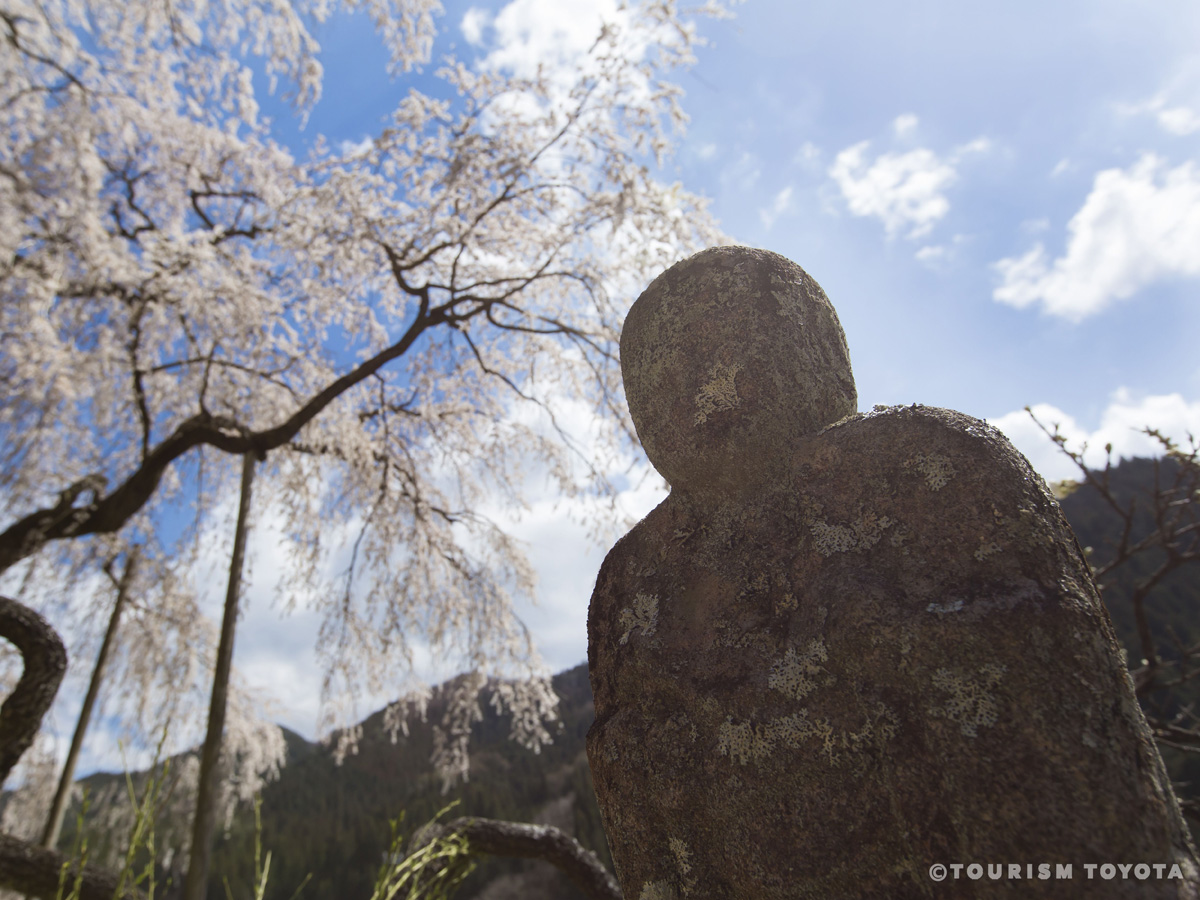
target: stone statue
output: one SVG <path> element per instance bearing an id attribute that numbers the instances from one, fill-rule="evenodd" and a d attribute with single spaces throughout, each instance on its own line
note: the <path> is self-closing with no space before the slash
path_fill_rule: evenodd
<path id="1" fill-rule="evenodd" d="M 914 405 L 859 414 L 847 346 L 834 309 L 815 280 L 777 253 L 721 246 L 683 260 L 655 279 L 630 310 L 621 340 L 621 365 L 631 413 L 646 453 L 671 486 L 670 496 L 612 548 L 601 569 L 589 610 L 589 665 L 596 717 L 587 739 L 588 758 L 619 880 L 627 900 L 817 898 L 1197 897 L 1200 869 L 1163 765 L 1135 698 L 1110 621 L 1073 535 L 1042 479 L 995 428 L 958 412 Z"/>

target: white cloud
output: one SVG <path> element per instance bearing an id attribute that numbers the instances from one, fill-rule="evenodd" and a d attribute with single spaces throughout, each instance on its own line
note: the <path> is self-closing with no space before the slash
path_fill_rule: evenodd
<path id="1" fill-rule="evenodd" d="M 542 84 L 548 92 L 544 99 L 529 90 L 502 94 L 493 100 L 483 118 L 484 129 L 490 130 L 498 120 L 531 121 L 554 109 L 563 114 L 579 101 L 570 94 L 584 76 L 607 78 L 604 60 L 615 56 L 628 63 L 620 87 L 621 101 L 631 107 L 652 103 L 656 88 L 640 64 L 655 47 L 674 46 L 678 37 L 652 16 L 644 16 L 621 0 L 576 0 L 568 5 L 554 0 L 510 0 L 490 21 L 487 56 L 479 63 L 480 70 L 503 73 Z M 463 22 L 464 34 L 482 23 L 478 18 Z M 485 28 L 480 26 L 477 37 L 484 43 Z M 552 165 L 552 157 L 542 156 L 543 164 Z M 615 108 L 606 115 L 618 116 Z"/>
<path id="2" fill-rule="evenodd" d="M 371 137 L 367 136 L 357 142 L 346 140 L 342 140 L 339 144 L 339 153 L 342 158 L 346 159 L 350 159 L 366 155 L 373 149 L 374 143 Z"/>
<path id="3" fill-rule="evenodd" d="M 715 157 L 718 149 L 716 143 L 709 142 L 700 146 L 696 151 L 698 158 L 705 160 L 710 160 Z"/>
<path id="4" fill-rule="evenodd" d="M 918 125 L 919 121 L 917 116 L 913 114 L 902 114 L 893 121 L 893 128 L 894 132 L 897 137 L 905 137 L 915 131 Z"/>
<path id="5" fill-rule="evenodd" d="M 851 213 L 858 216 L 874 216 L 883 223 L 889 239 L 906 230 L 909 239 L 925 236 L 948 212 L 951 205 L 944 192 L 958 180 L 957 165 L 967 156 L 991 152 L 994 146 L 988 138 L 981 136 L 953 148 L 949 154 L 943 156 L 924 146 L 901 153 L 884 153 L 872 159 L 868 158 L 869 141 L 862 141 L 839 152 L 828 172 L 836 183 Z M 897 139 L 912 137 L 920 122 L 914 114 L 902 114 L 892 122 L 894 135 Z"/>
<path id="6" fill-rule="evenodd" d="M 1187 401 L 1179 394 L 1136 396 L 1125 387 L 1113 392 L 1097 428 L 1090 431 L 1079 424 L 1076 419 L 1054 406 L 1044 403 L 1033 405 L 1032 410 L 1040 422 L 1050 428 L 1057 423 L 1070 448 L 1077 451 L 1086 443 L 1085 462 L 1090 468 L 1102 468 L 1105 462 L 1105 445 L 1112 443 L 1113 459 L 1161 455 L 1161 444 L 1141 431 L 1144 427 L 1154 427 L 1177 442 L 1186 445 L 1187 433 L 1200 436 L 1200 401 Z M 1026 411 L 1022 410 L 987 420 L 1005 434 L 1048 482 L 1078 478 L 1079 472 L 1075 466 L 1037 426 Z"/>
<path id="7" fill-rule="evenodd" d="M 461 20 L 460 27 L 465 40 L 472 46 L 481 46 L 483 42 L 483 34 L 485 30 L 492 22 L 492 17 L 490 11 L 479 7 L 470 7 Z"/>
<path id="8" fill-rule="evenodd" d="M 1097 174 L 1089 197 L 1067 226 L 1069 237 L 1065 255 L 1049 263 L 1043 244 L 1038 244 L 1022 256 L 1003 259 L 994 264 L 1003 281 L 993 294 L 995 300 L 1023 309 L 1041 300 L 1045 311 L 1077 322 L 1157 281 L 1179 276 L 1200 277 L 1200 174 L 1190 162 L 1171 170 L 1154 154 L 1145 154 L 1130 170 L 1110 169 Z"/>
<path id="9" fill-rule="evenodd" d="M 521 77 L 534 77 L 540 63 L 551 69 L 572 69 L 596 42 L 604 23 L 619 25 L 628 20 L 630 12 L 620 8 L 615 0 L 581 0 L 568 4 L 552 0 L 511 0 L 494 19 L 496 45 L 486 60 L 488 66 L 508 70 Z M 639 58 L 641 53 L 634 53 L 633 58 Z"/>
<path id="10" fill-rule="evenodd" d="M 789 186 L 783 189 L 776 195 L 770 208 L 759 210 L 760 219 L 766 229 L 770 230 L 781 215 L 792 210 L 793 206 L 791 200 L 793 188 Z"/>
<path id="11" fill-rule="evenodd" d="M 1068 158 L 1063 158 L 1054 167 L 1050 174 L 1050 178 L 1055 178 L 1067 171 L 1071 168 L 1072 164 Z"/>
<path id="12" fill-rule="evenodd" d="M 859 216 L 874 216 L 882 221 L 890 238 L 907 228 L 910 239 L 927 234 L 938 220 L 945 216 L 951 206 L 943 192 L 957 177 L 954 167 L 928 149 L 920 148 L 901 154 L 884 154 L 871 161 L 867 159 L 866 152 L 870 142 L 864 141 L 839 152 L 829 173 L 837 184 L 851 212 Z"/>

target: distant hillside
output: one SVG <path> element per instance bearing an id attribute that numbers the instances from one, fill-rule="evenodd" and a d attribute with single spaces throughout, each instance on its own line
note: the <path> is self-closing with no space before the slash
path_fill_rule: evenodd
<path id="1" fill-rule="evenodd" d="M 552 744 L 536 756 L 509 740 L 509 722 L 483 703 L 484 720 L 473 727 L 470 779 L 444 795 L 429 763 L 433 744 L 432 727 L 444 710 L 444 685 L 429 706 L 428 723 L 410 722 L 410 735 L 393 745 L 383 729 L 381 712 L 364 720 L 359 752 L 335 767 L 329 748 L 308 743 L 294 734 L 289 736 L 290 759 L 279 780 L 263 790 L 261 813 L 263 848 L 273 851 L 266 900 L 288 900 L 307 874 L 312 876 L 300 896 L 306 900 L 338 900 L 369 897 L 389 840 L 389 819 L 405 811 L 405 826 L 410 830 L 426 822 L 451 800 L 461 801 L 450 816 L 467 815 L 555 825 L 572 834 L 611 867 L 584 752 L 584 739 L 594 717 L 585 664 L 554 677 L 561 720 Z M 459 891 L 457 897 L 496 900 L 509 897 L 533 900 L 582 900 L 582 895 L 549 864 L 487 857 Z M 233 886 L 249 886 L 253 879 L 253 815 L 242 814 L 227 838 L 218 841 L 213 858 L 208 900 L 224 900 L 223 877 Z"/>
<path id="2" fill-rule="evenodd" d="M 1147 603 L 1148 618 L 1158 641 L 1166 647 L 1172 646 L 1173 635 L 1193 643 L 1200 635 L 1200 605 L 1200 569 L 1184 567 L 1167 576 L 1155 589 Z M 1080 487 L 1060 500 L 1060 504 L 1083 549 L 1091 547 L 1091 562 L 1096 568 L 1112 560 L 1121 534 L 1122 522 L 1094 489 Z M 1130 598 L 1135 583 L 1149 575 L 1164 559 L 1163 551 L 1145 552 L 1113 572 L 1108 584 L 1103 586 L 1105 599 L 1117 630 L 1134 662 L 1142 656 Z M 1123 461 L 1110 472 L 1110 484 L 1116 500 L 1124 507 L 1132 500 L 1136 500 L 1137 508 L 1130 540 L 1135 543 L 1150 533 L 1153 527 L 1152 508 L 1148 500 L 1154 490 L 1155 467 L 1152 459 L 1137 458 Z M 1170 483 L 1178 470 L 1178 464 L 1171 460 L 1160 460 L 1159 479 L 1164 486 Z"/>
<path id="3" fill-rule="evenodd" d="M 1164 578 L 1148 596 L 1145 606 L 1148 621 L 1161 657 L 1177 658 L 1176 646 L 1193 646 L 1200 642 L 1200 565 L 1183 566 Z M 1122 522 L 1094 489 L 1080 487 L 1059 501 L 1083 549 L 1090 548 L 1092 565 L 1099 567 L 1112 560 L 1120 538 Z M 1102 595 L 1133 668 L 1143 656 L 1135 622 L 1131 597 L 1135 584 L 1152 573 L 1166 557 L 1163 550 L 1143 552 L 1114 571 L 1102 586 Z M 1110 471 L 1110 485 L 1117 501 L 1124 509 L 1132 499 L 1137 505 L 1129 541 L 1134 544 L 1150 533 L 1154 526 L 1150 499 L 1155 490 L 1155 462 L 1149 458 L 1123 460 Z M 1169 748 L 1160 748 L 1173 781 L 1188 786 L 1179 790 L 1180 798 L 1200 802 L 1200 758 Z M 1179 687 L 1157 692 L 1143 700 L 1161 716 L 1169 717 L 1190 705 L 1200 712 L 1200 678 Z M 1180 464 L 1168 459 L 1158 461 L 1158 483 L 1165 487 L 1172 483 Z M 1200 838 L 1195 821 L 1192 832 Z"/>

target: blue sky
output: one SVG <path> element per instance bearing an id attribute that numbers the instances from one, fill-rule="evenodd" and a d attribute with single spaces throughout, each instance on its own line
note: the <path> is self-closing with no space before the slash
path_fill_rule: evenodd
<path id="1" fill-rule="evenodd" d="M 713 199 L 711 209 L 734 241 L 774 250 L 798 262 L 825 287 L 847 333 L 861 407 L 915 402 L 957 409 L 999 425 L 1050 481 L 1069 476 L 1073 469 L 1037 432 L 1022 409 L 1028 405 L 1095 450 L 1109 442 L 1129 456 L 1151 448 L 1134 430 L 1149 423 L 1181 438 L 1188 429 L 1200 436 L 1200 47 L 1200 4 L 1170 0 L 1151 3 L 1110 0 L 986 3 L 861 0 L 831 4 L 749 0 L 732 20 L 703 22 L 698 66 L 678 76 L 692 125 L 660 176 Z M 324 94 L 303 132 L 280 104 L 262 99 L 280 138 L 298 152 L 319 133 L 336 146 L 370 136 L 409 87 L 435 92 L 439 82 L 421 75 L 388 81 L 385 52 L 364 16 L 337 18 L 315 29 L 326 74 Z M 248 679 L 280 704 L 277 719 L 312 739 L 320 675 L 312 654 L 317 622 L 302 611 L 283 621 L 271 602 L 272 584 L 285 564 L 266 521 L 250 544 L 257 558 L 235 660 Z M 604 551 L 568 520 L 570 510 L 547 499 L 515 525 L 540 572 L 539 605 L 520 610 L 553 672 L 585 661 L 587 601 Z M 435 54 L 453 51 L 466 59 L 507 47 L 531 58 L 556 56 L 591 19 L 596 1 L 515 0 L 511 5 L 448 2 Z M 652 484 L 624 496 L 625 509 L 640 516 L 665 495 Z M 437 681 L 449 674 L 427 658 L 420 674 Z M 361 700 L 360 717 L 391 699 L 383 695 Z M 98 748 L 81 771 L 112 760 Z M 214 614 L 225 582 L 215 578 Z"/>

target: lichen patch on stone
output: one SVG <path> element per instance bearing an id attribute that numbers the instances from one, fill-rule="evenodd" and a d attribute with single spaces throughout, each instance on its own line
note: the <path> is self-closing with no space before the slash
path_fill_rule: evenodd
<path id="1" fill-rule="evenodd" d="M 717 412 L 734 409 L 740 405 L 740 399 L 736 393 L 735 377 L 742 367 L 738 364 L 728 365 L 718 362 L 709 370 L 709 381 L 702 385 L 695 399 L 697 410 L 693 423 L 697 426 L 705 423 L 711 415 Z"/>
<path id="2" fill-rule="evenodd" d="M 961 671 L 944 668 L 938 669 L 933 676 L 933 684 L 939 690 L 949 694 L 949 698 L 944 705 L 932 708 L 929 713 L 937 718 L 943 716 L 958 724 L 963 734 L 972 738 L 977 737 L 979 726 L 992 727 L 998 722 L 999 706 L 993 691 L 999 686 L 1006 668 L 1002 665 L 988 664 L 979 668 L 974 676 Z"/>
<path id="3" fill-rule="evenodd" d="M 974 552 L 973 556 L 978 561 L 983 561 L 1002 550 L 1002 546 L 995 541 L 989 541 L 985 540 L 981 540 L 980 545 Z"/>
<path id="4" fill-rule="evenodd" d="M 855 544 L 853 532 L 845 526 L 839 525 L 830 525 L 824 521 L 811 523 L 810 528 L 817 550 L 827 557 L 839 552 L 846 552 L 854 548 Z"/>
<path id="5" fill-rule="evenodd" d="M 644 884 L 637 900 L 678 900 L 678 894 L 674 886 L 664 880 L 649 882 Z"/>
<path id="6" fill-rule="evenodd" d="M 912 536 L 913 532 L 906 526 L 900 525 L 892 530 L 889 539 L 890 546 L 901 549 L 904 554 L 908 554 L 908 549 L 905 545 Z"/>
<path id="7" fill-rule="evenodd" d="M 640 628 L 643 636 L 648 637 L 654 634 L 657 625 L 658 605 L 658 595 L 649 595 L 639 592 L 635 598 L 632 608 L 625 608 L 621 610 L 619 618 L 619 625 L 625 630 L 618 642 L 623 645 L 627 643 L 632 631 L 636 628 Z"/>
<path id="8" fill-rule="evenodd" d="M 689 894 L 695 883 L 695 877 L 688 877 L 692 870 L 690 859 L 691 854 L 686 843 L 673 836 L 669 841 L 669 847 L 676 860 L 676 867 L 679 873 L 685 894 Z"/>
<path id="9" fill-rule="evenodd" d="M 893 739 L 898 731 L 899 722 L 897 714 L 882 702 L 877 702 L 873 716 L 869 715 L 863 726 L 857 731 L 847 731 L 842 736 L 842 747 L 852 751 L 857 751 L 873 743 L 881 743 Z"/>
<path id="10" fill-rule="evenodd" d="M 770 729 L 774 738 L 791 749 L 798 749 L 801 743 L 814 737 L 827 741 L 832 735 L 832 727 L 825 721 L 813 722 L 805 708 L 796 713 L 773 720 L 770 724 Z"/>
<path id="11" fill-rule="evenodd" d="M 793 592 L 787 591 L 777 598 L 774 602 L 773 608 L 776 615 L 782 615 L 798 608 L 798 600 Z"/>
<path id="12" fill-rule="evenodd" d="M 858 730 L 838 730 L 828 719 L 813 719 L 806 708 L 758 725 L 749 722 L 735 722 L 731 716 L 719 728 L 717 751 L 744 766 L 770 756 L 777 745 L 796 751 L 805 743 L 816 740 L 831 766 L 837 766 L 841 763 L 843 750 L 856 754 L 869 745 L 879 745 L 894 738 L 899 729 L 899 718 L 893 710 L 880 701 L 866 716 L 866 720 Z"/>
<path id="13" fill-rule="evenodd" d="M 744 766 L 752 760 L 756 761 L 770 755 L 774 747 L 774 737 L 769 728 L 754 725 L 748 722 L 734 723 L 731 716 L 719 728 L 717 751 L 723 755 L 727 755 L 740 764 Z"/>
<path id="14" fill-rule="evenodd" d="M 802 699 L 818 687 L 815 678 L 823 669 L 822 664 L 828 660 L 827 650 L 821 638 L 810 641 L 802 653 L 797 653 L 795 648 L 788 648 L 783 658 L 773 664 L 768 677 L 769 686 L 796 700 Z"/>
<path id="15" fill-rule="evenodd" d="M 940 454 L 918 454 L 904 462 L 905 468 L 916 468 L 925 479 L 926 483 L 931 490 L 938 491 L 947 484 L 956 473 L 954 466 L 948 458 Z"/>
<path id="16" fill-rule="evenodd" d="M 822 555 L 829 557 L 835 553 L 869 549 L 879 542 L 885 530 L 895 524 L 895 520 L 887 516 L 878 516 L 869 510 L 861 514 L 858 519 L 848 525 L 830 524 L 825 520 L 809 521 L 809 530 L 813 537 L 815 547 Z"/>

